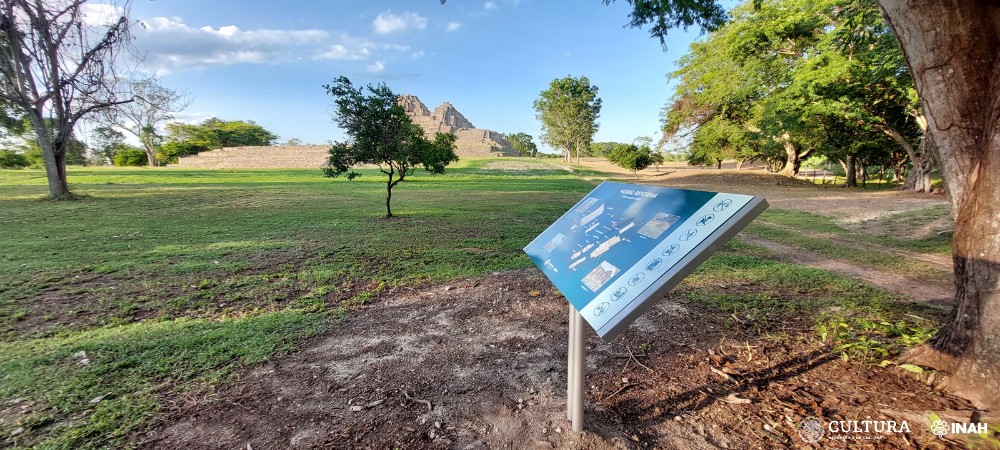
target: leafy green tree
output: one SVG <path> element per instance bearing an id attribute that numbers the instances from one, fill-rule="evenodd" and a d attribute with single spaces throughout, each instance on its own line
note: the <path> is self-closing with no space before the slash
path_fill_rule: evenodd
<path id="1" fill-rule="evenodd" d="M 273 145 L 279 137 L 253 121 L 226 121 L 213 117 L 197 125 L 178 123 L 170 123 L 166 125 L 167 133 L 166 143 L 162 145 L 161 151 L 157 154 L 161 163 L 171 163 L 176 162 L 178 156 L 189 155 L 208 150 L 228 147 L 247 146 L 266 146 Z"/>
<path id="2" fill-rule="evenodd" d="M 650 166 L 653 162 L 653 157 L 649 147 L 646 146 L 640 147 L 633 144 L 625 144 L 614 148 L 608 156 L 608 160 L 614 164 L 632 171 L 634 176 L 638 178 L 637 172 Z"/>
<path id="3" fill-rule="evenodd" d="M 168 88 L 162 85 L 155 76 L 127 82 L 128 86 L 135 101 L 106 110 L 104 120 L 109 124 L 117 125 L 139 140 L 147 156 L 147 160 L 150 166 L 157 166 L 158 162 L 155 156 L 164 138 L 158 134 L 157 128 L 162 124 L 174 119 L 174 114 L 183 110 L 191 103 L 185 93 Z"/>
<path id="4" fill-rule="evenodd" d="M 522 156 L 526 156 L 533 157 L 537 156 L 538 150 L 537 146 L 533 141 L 532 136 L 526 133 L 521 132 L 505 135 L 505 138 L 510 142 L 512 147 Z"/>
<path id="5" fill-rule="evenodd" d="M 543 133 L 540 139 L 554 148 L 563 149 L 566 162 L 571 161 L 571 153 L 575 148 L 578 164 L 582 153 L 590 148 L 591 141 L 599 126 L 598 121 L 602 101 L 597 96 L 599 88 L 591 85 L 586 76 L 575 78 L 570 76 L 551 81 L 548 89 L 540 93 L 540 98 L 534 101 L 533 105 L 539 119 L 542 123 Z"/>
<path id="6" fill-rule="evenodd" d="M 422 129 L 412 122 L 401 105 L 397 103 L 398 96 L 383 83 L 367 86 L 368 95 L 359 87 L 354 87 L 348 78 L 341 76 L 334 80 L 333 84 L 322 86 L 333 97 L 335 105 L 334 121 L 350 137 L 348 142 L 337 142 L 332 146 L 324 173 L 329 177 L 345 175 L 351 180 L 360 175 L 352 169 L 358 165 L 369 164 L 378 165 L 380 171 L 387 176 L 386 191 L 386 217 L 393 217 L 391 207 L 392 189 L 420 166 L 432 174 L 443 174 L 446 166 L 459 159 L 454 152 L 455 136 L 450 133 L 437 133 L 432 141 L 427 140 Z"/>
<path id="7" fill-rule="evenodd" d="M 128 148 L 126 149 L 122 149 L 115 153 L 113 163 L 116 166 L 145 166 L 148 164 L 147 157 L 148 157 L 145 151 L 137 148 Z"/>
<path id="8" fill-rule="evenodd" d="M 1000 221 L 994 220 L 1000 212 L 1000 141 L 994 132 L 1000 128 L 1000 102 L 996 101 L 996 86 L 1000 85 L 1000 52 L 1000 28 L 995 23 L 1000 14 L 1000 3 L 993 0 L 944 1 L 877 0 L 879 5 L 906 58 L 927 124 L 925 141 L 931 141 L 945 186 L 951 200 L 955 223 L 953 254 L 956 294 L 956 305 L 950 320 L 929 343 L 910 352 L 902 360 L 933 367 L 951 375 L 943 385 L 988 408 L 1000 408 L 1000 384 L 995 381 L 1000 374 L 1000 291 L 996 287 L 1000 281 Z M 630 26 L 637 27 L 651 25 L 650 33 L 664 44 L 667 31 L 671 26 L 696 24 L 705 29 L 717 28 L 726 18 L 715 1 L 691 2 L 679 0 L 631 1 Z"/>
<path id="9" fill-rule="evenodd" d="M 92 160 L 95 164 L 102 165 L 106 165 L 113 164 L 115 155 L 118 151 L 135 148 L 125 143 L 125 134 L 109 126 L 108 125 L 98 127 L 93 130 L 92 137 L 94 144 L 92 151 Z"/>

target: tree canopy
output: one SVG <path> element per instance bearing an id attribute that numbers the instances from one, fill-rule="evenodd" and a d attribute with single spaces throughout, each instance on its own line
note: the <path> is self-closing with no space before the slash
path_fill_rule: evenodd
<path id="1" fill-rule="evenodd" d="M 178 156 L 189 155 L 213 149 L 242 146 L 267 146 L 272 145 L 278 140 L 278 136 L 251 120 L 245 121 L 240 120 L 228 121 L 212 117 L 196 125 L 173 122 L 166 125 L 167 134 L 165 143 L 157 156 L 161 163 L 175 162 Z"/>
<path id="2" fill-rule="evenodd" d="M 593 137 L 599 127 L 597 120 L 600 114 L 602 100 L 597 96 L 599 87 L 591 85 L 586 76 L 576 78 L 569 76 L 551 81 L 548 89 L 541 92 L 539 99 L 535 100 L 533 106 L 542 125 L 543 133 L 541 137 L 542 141 L 557 149 L 563 149 L 566 160 L 570 161 L 572 150 L 576 150 L 578 162 L 582 152 L 586 152 L 589 148 Z"/>
<path id="3" fill-rule="evenodd" d="M 324 172 L 329 178 L 344 175 L 350 180 L 361 175 L 353 169 L 362 164 L 376 164 L 382 173 L 387 175 L 386 216 L 393 217 L 391 206 L 392 189 L 420 166 L 430 173 L 442 174 L 450 163 L 459 160 L 454 151 L 455 135 L 450 133 L 436 133 L 433 140 L 425 139 L 423 130 L 411 121 L 398 101 L 398 96 L 384 83 L 367 86 L 367 95 L 361 87 L 355 87 L 348 78 L 341 76 L 334 80 L 333 84 L 322 86 L 333 97 L 336 108 L 332 118 L 350 139 L 345 142 L 334 142 Z"/>
<path id="4" fill-rule="evenodd" d="M 527 133 L 519 132 L 518 133 L 508 134 L 504 136 L 511 144 L 512 147 L 522 156 L 534 157 L 537 156 L 538 150 L 537 146 L 533 141 L 533 137 Z"/>
<path id="5" fill-rule="evenodd" d="M 733 20 L 691 47 L 691 52 L 681 58 L 679 69 L 670 75 L 679 82 L 664 115 L 665 134 L 690 133 L 690 162 L 694 164 L 718 163 L 725 159 L 761 160 L 791 176 L 797 173 L 802 160 L 814 153 L 842 162 L 850 175 L 859 161 L 886 160 L 905 154 L 894 149 L 913 148 L 920 139 L 914 90 L 901 55 L 886 24 L 880 18 L 874 5 L 837 0 L 768 0 L 754 4 L 748 3 L 733 9 Z M 854 184 L 854 177 L 848 176 L 848 185 Z"/>

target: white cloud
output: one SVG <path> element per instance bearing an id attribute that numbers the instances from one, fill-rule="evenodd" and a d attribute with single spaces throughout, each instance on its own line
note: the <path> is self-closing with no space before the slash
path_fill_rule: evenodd
<path id="1" fill-rule="evenodd" d="M 273 30 L 269 29 L 243 30 L 233 24 L 216 28 L 209 26 L 195 28 L 186 24 L 179 18 L 157 17 L 149 20 L 141 21 L 141 26 L 135 28 L 136 46 L 146 55 L 145 62 L 155 70 L 171 70 L 179 68 L 248 63 L 265 63 L 274 64 L 298 59 L 302 53 L 310 51 L 317 45 L 329 41 L 332 36 L 328 32 L 314 29 L 296 30 Z"/>
<path id="2" fill-rule="evenodd" d="M 387 34 L 402 31 L 409 29 L 425 29 L 428 23 L 428 19 L 416 13 L 407 11 L 399 15 L 392 13 L 390 9 L 385 12 L 380 14 L 373 20 L 372 24 L 376 33 L 381 34 Z"/>
<path id="3" fill-rule="evenodd" d="M 421 50 L 411 54 L 411 59 L 415 60 L 418 59 L 422 58 L 425 54 L 423 50 Z"/>
<path id="4" fill-rule="evenodd" d="M 449 22 L 445 29 L 446 32 L 452 32 L 458 30 L 461 26 L 461 24 L 456 22 Z"/>
<path id="5" fill-rule="evenodd" d="M 108 26 L 118 21 L 125 13 L 124 9 L 119 6 L 109 4 L 93 3 L 84 3 L 81 10 L 83 16 L 83 20 L 86 25 L 93 26 Z"/>
<path id="6" fill-rule="evenodd" d="M 362 60 L 368 58 L 370 54 L 368 47 L 364 46 L 352 49 L 342 44 L 335 44 L 315 55 L 314 59 L 323 60 Z"/>
<path id="7" fill-rule="evenodd" d="M 491 1 L 487 1 L 484 5 L 485 9 L 490 11 L 495 10 L 499 9 L 498 8 L 495 2 Z"/>
<path id="8" fill-rule="evenodd" d="M 383 72 L 385 68 L 385 64 L 384 61 L 377 61 L 370 65 L 366 66 L 369 73 L 376 74 Z"/>

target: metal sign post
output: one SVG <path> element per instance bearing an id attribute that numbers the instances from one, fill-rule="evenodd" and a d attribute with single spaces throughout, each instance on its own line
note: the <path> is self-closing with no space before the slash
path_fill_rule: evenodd
<path id="1" fill-rule="evenodd" d="M 697 191 L 609 182 L 603 182 L 523 249 L 570 302 L 567 373 L 567 415 L 574 431 L 582 431 L 586 380 L 586 325 L 590 325 L 604 341 L 613 339 L 758 215 L 769 206 L 764 199 L 747 195 Z"/>
<path id="2" fill-rule="evenodd" d="M 567 419 L 571 421 L 573 432 L 579 432 L 583 430 L 586 377 L 586 330 L 582 317 L 571 305 L 569 315 L 568 363 L 567 380 Z"/>

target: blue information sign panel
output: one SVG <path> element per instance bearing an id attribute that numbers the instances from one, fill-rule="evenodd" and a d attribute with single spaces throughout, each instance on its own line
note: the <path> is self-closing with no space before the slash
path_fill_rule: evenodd
<path id="1" fill-rule="evenodd" d="M 760 197 L 609 182 L 603 182 L 523 249 L 603 339 L 614 337 L 672 288 L 768 206 Z"/>

